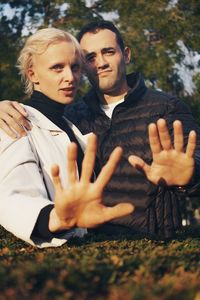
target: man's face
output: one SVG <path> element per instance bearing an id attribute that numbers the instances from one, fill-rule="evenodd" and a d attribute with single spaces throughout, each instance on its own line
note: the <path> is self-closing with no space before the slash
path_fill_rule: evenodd
<path id="1" fill-rule="evenodd" d="M 28 72 L 29 79 L 34 83 L 34 89 L 40 91 L 51 99 L 55 101 L 60 103 L 67 104 L 71 102 L 74 98 L 79 84 L 81 71 L 81 66 L 78 58 L 77 57 L 74 45 L 70 42 L 61 41 L 57 43 L 49 45 L 46 51 L 39 55 L 33 55 L 33 65 Z"/>
<path id="2" fill-rule="evenodd" d="M 115 96 L 119 95 L 124 92 L 124 87 L 127 86 L 126 81 L 126 65 L 130 60 L 130 49 L 126 48 L 123 53 L 117 42 L 115 33 L 107 29 L 103 29 L 95 33 L 89 33 L 84 34 L 80 42 L 81 47 L 85 53 L 86 61 L 85 70 L 90 81 L 93 86 L 99 91 L 104 94 L 107 94 Z"/>

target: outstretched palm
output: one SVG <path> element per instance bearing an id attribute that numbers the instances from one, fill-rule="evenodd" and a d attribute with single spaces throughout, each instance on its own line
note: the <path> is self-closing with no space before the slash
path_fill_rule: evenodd
<path id="1" fill-rule="evenodd" d="M 87 228 L 91 228 L 118 217 L 125 216 L 133 211 L 133 206 L 128 203 L 119 204 L 113 207 L 107 207 L 103 205 L 102 200 L 103 189 L 111 177 L 121 157 L 122 152 L 121 148 L 116 148 L 111 155 L 107 163 L 102 170 L 94 183 L 90 182 L 93 171 L 95 161 L 97 140 L 95 135 L 91 135 L 88 142 L 82 166 L 82 170 L 80 180 L 77 179 L 77 170 L 76 166 L 77 148 L 73 142 L 69 147 L 67 157 L 68 165 L 67 169 L 69 178 L 69 183 L 67 189 L 63 188 L 59 175 L 59 167 L 55 165 L 52 169 L 52 175 L 55 188 L 55 206 L 54 211 L 58 217 L 60 224 L 58 229 L 62 229 L 71 228 L 75 226 Z"/>
<path id="2" fill-rule="evenodd" d="M 173 123 L 174 131 L 174 147 L 172 144 L 167 125 L 165 120 L 161 119 L 155 124 L 149 124 L 149 138 L 151 150 L 152 151 L 153 161 L 151 165 L 146 164 L 142 159 L 136 156 L 132 155 L 129 158 L 129 162 L 135 167 L 142 169 L 146 175 L 146 176 L 152 183 L 157 184 L 163 182 L 169 186 L 176 185 L 182 186 L 188 184 L 192 178 L 194 171 L 194 153 L 196 145 L 196 133 L 193 131 L 190 132 L 188 139 L 188 143 L 185 152 L 184 149 L 184 139 L 182 125 L 180 121 L 176 121 Z"/>

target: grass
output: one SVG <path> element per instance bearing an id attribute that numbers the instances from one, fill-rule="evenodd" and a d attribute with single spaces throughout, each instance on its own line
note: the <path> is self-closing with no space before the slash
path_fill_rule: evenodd
<path id="1" fill-rule="evenodd" d="M 22 242 L 0 227 L 0 300 L 15 299 L 19 300 L 28 299 L 34 300 L 53 299 L 59 300 L 68 299 L 122 300 L 147 300 L 152 299 L 169 300 L 200 300 L 200 225 L 195 228 L 189 227 L 177 235 L 175 239 L 167 242 L 161 241 L 153 241 L 139 236 L 121 235 L 111 236 L 89 234 L 83 239 L 72 239 L 62 247 L 56 248 L 37 249 Z"/>

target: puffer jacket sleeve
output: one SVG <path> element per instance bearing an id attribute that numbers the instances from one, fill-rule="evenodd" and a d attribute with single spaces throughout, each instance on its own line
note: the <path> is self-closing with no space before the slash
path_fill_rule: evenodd
<path id="1" fill-rule="evenodd" d="M 187 186 L 181 187 L 177 187 L 177 192 L 185 193 L 189 196 L 200 196 L 200 128 L 196 122 L 195 121 L 193 117 L 189 107 L 182 101 L 176 98 L 172 98 L 172 99 L 169 103 L 169 105 L 165 116 L 164 117 L 167 121 L 171 137 L 172 137 L 173 140 L 173 123 L 176 119 L 181 121 L 183 125 L 184 137 L 184 145 L 186 149 L 186 147 L 188 140 L 188 138 L 189 132 L 194 129 L 197 135 L 197 144 L 195 154 L 195 170 L 194 175 L 191 182 Z"/>
<path id="2" fill-rule="evenodd" d="M 195 121 L 188 106 L 184 102 L 179 99 L 173 97 L 170 99 L 168 98 L 162 108 L 158 118 L 164 118 L 167 122 L 168 127 L 173 144 L 173 123 L 175 120 L 179 120 L 183 123 L 184 141 L 184 146 L 186 147 L 188 140 L 188 135 L 191 130 L 195 130 L 197 134 L 197 144 L 195 154 L 195 170 L 194 175 L 190 183 L 186 186 L 178 187 L 180 186 L 174 186 L 170 187 L 162 185 L 154 186 L 152 195 L 152 200 L 147 210 L 148 228 L 148 233 L 158 238 L 165 239 L 173 237 L 174 233 L 182 227 L 181 205 L 180 201 L 183 201 L 187 197 L 200 196 L 200 129 L 198 125 Z"/>

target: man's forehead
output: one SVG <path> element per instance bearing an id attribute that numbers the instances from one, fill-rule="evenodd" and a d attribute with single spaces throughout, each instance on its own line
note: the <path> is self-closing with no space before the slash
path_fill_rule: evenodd
<path id="1" fill-rule="evenodd" d="M 100 49 L 114 47 L 118 46 L 117 45 L 117 41 L 115 33 L 107 29 L 102 29 L 97 32 L 88 32 L 84 34 L 80 42 L 82 49 L 88 52 L 95 52 Z"/>

